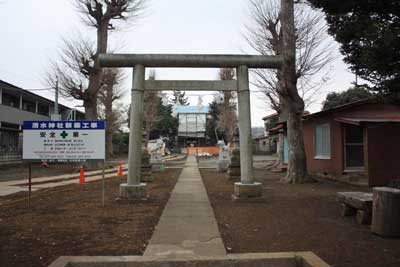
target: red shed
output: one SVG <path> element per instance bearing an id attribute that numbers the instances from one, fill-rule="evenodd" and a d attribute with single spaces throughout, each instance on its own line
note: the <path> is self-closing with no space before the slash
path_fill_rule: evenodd
<path id="1" fill-rule="evenodd" d="M 304 116 L 304 132 L 308 171 L 313 174 L 323 175 L 334 179 L 368 183 L 369 186 L 376 186 L 385 185 L 392 179 L 400 179 L 400 105 L 382 103 L 372 100 L 364 100 Z"/>

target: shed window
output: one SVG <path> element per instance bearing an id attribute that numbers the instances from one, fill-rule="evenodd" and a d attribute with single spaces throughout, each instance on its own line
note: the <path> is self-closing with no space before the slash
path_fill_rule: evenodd
<path id="1" fill-rule="evenodd" d="M 325 124 L 321 124 L 316 126 L 315 129 L 315 158 L 322 159 L 330 159 L 331 155 L 330 125 L 327 123 Z"/>

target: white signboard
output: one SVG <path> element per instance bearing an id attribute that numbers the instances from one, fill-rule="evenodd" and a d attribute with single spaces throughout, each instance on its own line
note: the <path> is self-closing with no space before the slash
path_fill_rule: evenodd
<path id="1" fill-rule="evenodd" d="M 92 159 L 105 159 L 105 125 L 104 121 L 25 121 L 23 128 L 23 159 L 28 160 L 68 161 L 80 161 Z"/>

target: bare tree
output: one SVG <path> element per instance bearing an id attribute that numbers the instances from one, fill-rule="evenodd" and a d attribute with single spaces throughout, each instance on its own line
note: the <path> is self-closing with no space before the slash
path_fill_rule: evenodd
<path id="1" fill-rule="evenodd" d="M 282 52 L 283 62 L 281 70 L 281 75 L 279 81 L 279 93 L 282 101 L 281 106 L 283 110 L 287 115 L 287 135 L 289 151 L 288 168 L 287 175 L 283 180 L 288 183 L 303 183 L 310 180 L 307 170 L 302 117 L 304 113 L 304 101 L 300 96 L 297 89 L 297 82 L 298 78 L 296 70 L 296 37 L 294 15 L 294 4 L 293 0 L 281 0 L 282 44 Z"/>
<path id="2" fill-rule="evenodd" d="M 73 0 L 77 9 L 82 15 L 82 19 L 88 26 L 96 29 L 96 45 L 93 45 L 89 42 L 80 40 L 78 41 L 64 41 L 65 47 L 61 55 L 61 59 L 59 63 L 53 63 L 54 72 L 49 82 L 54 82 L 56 75 L 60 80 L 61 88 L 65 95 L 82 100 L 85 108 L 85 117 L 89 120 L 95 120 L 98 118 L 97 107 L 98 93 L 100 89 L 102 72 L 97 60 L 99 55 L 107 52 L 109 32 L 120 28 L 123 22 L 137 18 L 143 11 L 145 0 Z M 68 68 L 65 74 L 65 67 Z"/>
<path id="3" fill-rule="evenodd" d="M 220 107 L 220 112 L 218 115 L 218 120 L 217 127 L 224 130 L 225 136 L 228 143 L 232 142 L 233 137 L 235 130 L 237 126 L 236 104 L 235 99 L 236 97 L 232 91 L 224 91 L 220 93 L 222 93 L 223 97 L 223 102 Z M 219 78 L 222 80 L 230 80 L 234 79 L 235 75 L 235 70 L 230 68 L 221 68 L 219 71 Z"/>
<path id="4" fill-rule="evenodd" d="M 113 150 L 113 138 L 114 134 L 120 130 L 122 125 L 125 121 L 124 111 L 122 109 L 122 104 L 118 102 L 123 96 L 125 92 L 123 90 L 122 83 L 125 77 L 123 72 L 119 69 L 104 69 L 102 77 L 101 88 L 99 91 L 100 111 L 99 110 L 100 117 L 106 121 L 106 151 L 108 159 L 114 155 Z"/>
<path id="5" fill-rule="evenodd" d="M 323 85 L 328 81 L 330 73 L 330 64 L 333 60 L 332 47 L 332 43 L 327 41 L 329 37 L 323 15 L 321 12 L 313 10 L 305 4 L 300 3 L 295 6 L 294 13 L 294 18 L 296 38 L 296 68 L 297 86 L 299 94 L 304 101 L 306 106 L 310 104 L 318 97 Z M 247 31 L 246 38 L 251 47 L 261 54 L 266 55 L 282 55 L 282 39 L 281 12 L 279 0 L 250 0 L 250 9 L 252 20 L 251 25 L 247 26 Z M 280 106 L 279 85 L 280 71 L 271 69 L 259 69 L 254 71 L 255 76 L 254 83 L 265 95 L 272 109 L 280 113 Z"/>
<path id="6" fill-rule="evenodd" d="M 150 134 L 152 130 L 157 119 L 159 108 L 160 101 L 160 97 L 159 92 L 155 91 L 145 91 L 144 96 L 144 121 L 146 133 L 147 134 L 146 141 L 147 143 L 149 140 Z M 156 74 L 155 70 L 151 70 L 148 80 L 155 80 L 156 78 Z"/>
<path id="7" fill-rule="evenodd" d="M 285 59 L 284 67 L 279 70 L 255 70 L 255 79 L 254 84 L 263 91 L 271 106 L 280 116 L 282 120 L 288 121 L 289 167 L 285 181 L 293 183 L 305 182 L 307 178 L 303 136 L 301 122 L 297 121 L 297 127 L 293 124 L 304 114 L 305 103 L 311 104 L 322 87 L 328 80 L 330 72 L 329 66 L 333 59 L 332 48 L 327 39 L 328 37 L 323 15 L 298 2 L 295 9 L 293 1 L 288 2 L 276 0 L 267 1 L 257 0 L 250 0 L 250 7 L 253 23 L 248 29 L 246 38 L 251 46 L 262 55 L 282 55 Z M 283 151 L 284 135 L 279 134 L 278 153 L 279 157 L 274 167 L 283 164 Z"/>

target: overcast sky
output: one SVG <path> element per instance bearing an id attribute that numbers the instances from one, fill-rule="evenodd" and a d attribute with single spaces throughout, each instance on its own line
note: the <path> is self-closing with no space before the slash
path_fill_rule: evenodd
<path id="1" fill-rule="evenodd" d="M 150 0 L 145 16 L 128 29 L 118 33 L 111 34 L 111 45 L 118 47 L 124 45 L 121 52 L 138 53 L 173 53 L 254 54 L 242 36 L 245 32 L 244 26 L 249 23 L 248 0 Z M 89 30 L 82 22 L 70 0 L 0 0 L 0 19 L 2 27 L 0 27 L 0 79 L 12 83 L 25 89 L 43 88 L 47 86 L 43 81 L 50 59 L 56 58 L 61 45 L 61 37 L 74 37 L 80 32 L 89 36 L 94 36 L 95 32 Z M 320 110 L 322 101 L 327 92 L 344 90 L 350 87 L 355 77 L 348 70 L 346 65 L 342 62 L 340 54 L 336 51 L 337 59 L 333 64 L 332 78 L 325 87 L 319 100 L 307 109 L 313 112 Z M 195 79 L 200 80 L 217 79 L 217 69 L 157 69 L 157 79 Z M 262 117 L 271 113 L 270 109 L 260 93 L 252 92 L 252 126 L 262 126 Z M 129 103 L 130 95 L 129 91 L 131 74 L 129 70 L 129 79 L 126 83 L 126 94 L 124 102 Z M 59 102 L 72 107 L 80 103 L 68 99 L 64 99 Z M 212 92 L 205 92 L 204 103 L 210 102 L 212 98 Z M 52 99 L 53 93 L 44 91 L 35 92 Z M 196 105 L 198 101 L 197 95 L 190 97 L 191 104 Z M 191 91 L 187 94 L 199 94 Z M 257 91 L 256 87 L 251 90 Z"/>

